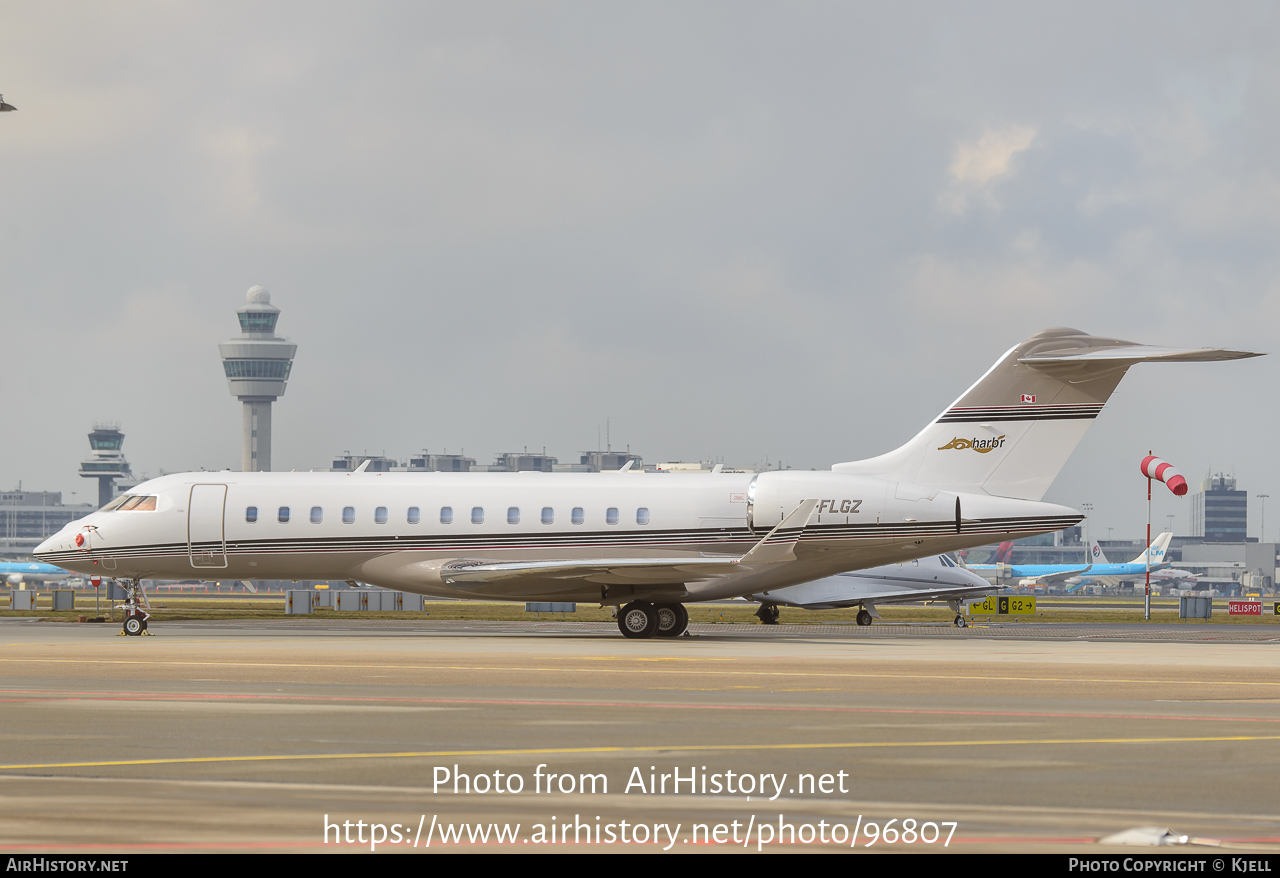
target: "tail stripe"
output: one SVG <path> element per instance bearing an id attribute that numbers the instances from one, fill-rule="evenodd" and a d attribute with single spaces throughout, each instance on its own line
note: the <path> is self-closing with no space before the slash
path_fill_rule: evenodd
<path id="1" fill-rule="evenodd" d="M 952 407 L 938 419 L 940 423 L 1005 421 L 1059 420 L 1095 419 L 1104 407 L 1100 404 L 1075 404 L 1073 405 L 1039 405 L 968 407 Z"/>

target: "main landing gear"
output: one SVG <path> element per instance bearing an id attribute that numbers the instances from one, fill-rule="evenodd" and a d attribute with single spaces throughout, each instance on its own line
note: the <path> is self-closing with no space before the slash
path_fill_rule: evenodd
<path id="1" fill-rule="evenodd" d="M 778 605 L 774 604 L 762 603 L 755 614 L 760 620 L 762 625 L 778 625 L 780 612 Z"/>
<path id="2" fill-rule="evenodd" d="M 955 617 L 953 622 L 954 626 L 959 628 L 963 628 L 967 627 L 967 621 L 963 615 L 958 613 Z"/>
<path id="3" fill-rule="evenodd" d="M 861 608 L 856 617 L 856 621 L 859 626 L 869 626 L 872 624 L 873 618 L 871 614 L 865 608 Z"/>
<path id="4" fill-rule="evenodd" d="M 688 612 L 682 604 L 654 604 L 643 601 L 635 601 L 622 607 L 617 616 L 618 625 L 623 636 L 632 639 L 643 639 L 655 636 L 669 638 L 676 637 L 685 632 L 688 625 Z"/>
<path id="5" fill-rule="evenodd" d="M 147 630 L 149 615 L 145 610 L 150 608 L 139 580 L 125 580 L 122 586 L 126 594 L 125 602 L 121 607 L 124 611 L 124 621 L 122 630 L 119 636 L 154 636 Z"/>

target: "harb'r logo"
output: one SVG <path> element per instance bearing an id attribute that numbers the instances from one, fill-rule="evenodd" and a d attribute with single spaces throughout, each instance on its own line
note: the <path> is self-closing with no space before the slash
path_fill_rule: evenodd
<path id="1" fill-rule="evenodd" d="M 1003 447 L 1005 435 L 990 439 L 969 439 L 957 437 L 947 444 L 938 448 L 937 450 L 964 449 L 971 449 L 979 453 L 988 453 L 995 449 Z"/>

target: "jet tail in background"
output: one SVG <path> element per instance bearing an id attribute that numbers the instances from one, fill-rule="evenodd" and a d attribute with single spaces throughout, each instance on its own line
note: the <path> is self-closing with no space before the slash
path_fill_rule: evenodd
<path id="1" fill-rule="evenodd" d="M 1090 542 L 1088 559 L 1091 564 L 1106 564 L 1110 563 L 1098 543 L 1095 539 Z"/>
<path id="2" fill-rule="evenodd" d="M 1153 566 L 1166 563 L 1166 551 L 1172 538 L 1172 532 L 1163 532 L 1153 541 L 1150 547 L 1134 559 L 1131 563 L 1145 565 L 1147 561 L 1147 556 L 1149 552 L 1151 556 L 1150 564 Z"/>
<path id="3" fill-rule="evenodd" d="M 1143 345 L 1117 339 L 1098 337 L 1070 328 L 1052 328 L 1039 332 L 1009 350 L 974 385 L 911 440 L 892 452 L 871 459 L 835 464 L 834 472 L 861 474 L 952 491 L 1040 501 L 1094 419 L 1098 416 L 1129 367 L 1140 362 L 1197 362 L 1248 358 L 1257 353 L 1212 349 L 1178 349 Z"/>
<path id="4" fill-rule="evenodd" d="M 1008 563 L 1014 543 L 1010 540 L 999 544 L 996 551 L 988 563 L 1001 564 Z"/>

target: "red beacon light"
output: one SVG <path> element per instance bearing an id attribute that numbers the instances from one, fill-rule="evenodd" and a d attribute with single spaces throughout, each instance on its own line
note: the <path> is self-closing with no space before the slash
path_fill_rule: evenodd
<path id="1" fill-rule="evenodd" d="M 82 548 L 85 543 L 85 538 L 83 533 L 77 533 L 74 541 L 77 548 Z"/>
<path id="2" fill-rule="evenodd" d="M 1149 454 L 1140 464 L 1141 473 L 1149 479 L 1164 482 L 1175 496 L 1185 496 L 1188 491 L 1188 485 L 1184 476 L 1168 463 L 1159 458 Z"/>

